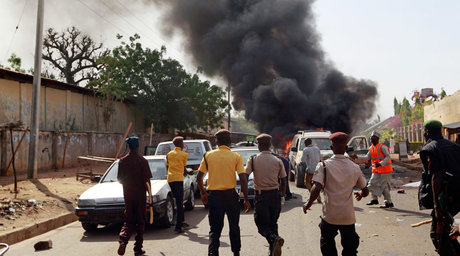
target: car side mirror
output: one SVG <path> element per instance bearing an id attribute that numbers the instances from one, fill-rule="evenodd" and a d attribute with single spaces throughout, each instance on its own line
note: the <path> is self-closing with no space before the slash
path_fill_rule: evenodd
<path id="1" fill-rule="evenodd" d="M 297 147 L 292 147 L 291 150 L 293 152 L 297 152 L 298 151 Z"/>
<path id="2" fill-rule="evenodd" d="M 354 148 L 352 146 L 348 146 L 346 152 L 349 153 L 354 151 Z"/>
<path id="3" fill-rule="evenodd" d="M 100 182 L 101 178 L 101 176 L 97 175 L 98 176 L 94 176 L 93 181 L 98 182 Z"/>

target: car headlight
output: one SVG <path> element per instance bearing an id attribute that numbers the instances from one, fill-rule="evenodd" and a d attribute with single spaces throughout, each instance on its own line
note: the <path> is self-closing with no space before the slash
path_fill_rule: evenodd
<path id="1" fill-rule="evenodd" d="M 248 183 L 248 188 L 253 188 L 254 186 L 254 181 L 253 180 L 249 180 Z"/>
<path id="2" fill-rule="evenodd" d="M 78 199 L 77 204 L 80 207 L 87 207 L 94 206 L 96 205 L 96 201 L 93 199 Z"/>

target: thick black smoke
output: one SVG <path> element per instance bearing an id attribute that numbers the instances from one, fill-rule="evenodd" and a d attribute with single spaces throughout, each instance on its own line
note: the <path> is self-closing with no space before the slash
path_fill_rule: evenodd
<path id="1" fill-rule="evenodd" d="M 375 109 L 375 102 L 377 91 L 375 84 L 370 81 L 358 80 L 345 76 L 325 60 L 324 54 L 320 46 L 311 6 L 314 1 L 302 0 L 169 0 L 160 2 L 166 10 L 164 21 L 165 28 L 171 32 L 179 32 L 186 37 L 186 46 L 194 61 L 209 75 L 221 75 L 232 85 L 233 107 L 238 110 L 245 110 L 246 118 L 256 122 L 260 131 L 275 135 L 275 144 L 281 145 L 285 139 L 299 129 L 314 128 L 322 128 L 334 131 L 352 132 L 355 127 L 371 117 Z"/>

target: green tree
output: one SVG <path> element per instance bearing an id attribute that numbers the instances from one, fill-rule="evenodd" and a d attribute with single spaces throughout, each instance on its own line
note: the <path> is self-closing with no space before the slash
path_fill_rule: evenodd
<path id="1" fill-rule="evenodd" d="M 394 101 L 394 115 L 398 115 L 400 114 L 401 106 L 401 105 L 396 98 L 395 96 Z"/>
<path id="2" fill-rule="evenodd" d="M 445 90 L 443 89 L 445 88 L 442 88 L 440 96 L 441 96 L 441 101 L 445 96 L 446 98 L 447 94 Z"/>
<path id="3" fill-rule="evenodd" d="M 410 124 L 411 122 L 411 107 L 409 102 L 404 96 L 401 106 L 401 111 L 400 109 L 401 119 L 401 123 L 405 126 Z"/>
<path id="4" fill-rule="evenodd" d="M 111 95 L 111 99 L 119 99 L 118 91 L 124 94 L 120 96 L 134 99 L 141 108 L 145 115 L 147 124 L 154 123 L 156 128 L 163 133 L 168 133 L 173 127 L 182 131 L 191 131 L 199 129 L 207 130 L 219 127 L 228 103 L 225 99 L 225 94 L 223 90 L 207 81 L 200 81 L 198 74 L 189 75 L 178 61 L 163 56 L 166 50 L 163 46 L 160 51 L 145 48 L 138 42 L 139 36 L 136 34 L 129 38 L 129 42 L 122 41 L 120 46 L 113 49 L 111 55 L 102 59 L 103 67 L 96 80 L 90 86 Z M 117 39 L 123 39 L 119 34 Z"/>

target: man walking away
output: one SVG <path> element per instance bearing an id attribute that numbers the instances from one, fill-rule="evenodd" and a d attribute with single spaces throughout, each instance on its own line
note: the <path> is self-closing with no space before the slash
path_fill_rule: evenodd
<path id="1" fill-rule="evenodd" d="M 372 169 L 372 173 L 371 177 L 369 181 L 369 189 L 372 197 L 371 201 L 366 204 L 368 205 L 375 205 L 379 204 L 378 199 L 383 193 L 384 201 L 385 199 L 384 205 L 381 205 L 380 208 L 390 208 L 395 206 L 392 201 L 390 192 L 391 188 L 391 182 L 393 169 L 389 149 L 385 144 L 379 143 L 380 134 L 374 130 L 371 136 L 371 142 L 372 144 L 367 155 L 363 157 L 359 157 L 355 154 L 351 155 L 350 157 L 355 160 L 355 163 L 363 163 L 367 162 L 371 159 Z"/>
<path id="2" fill-rule="evenodd" d="M 304 181 L 305 185 L 311 194 L 312 182 L 312 178 L 315 171 L 318 163 L 321 159 L 321 154 L 320 149 L 316 146 L 312 144 L 312 140 L 311 138 L 307 138 L 304 143 L 305 143 L 305 147 L 302 155 L 301 162 L 305 163 L 306 168 L 306 172 L 305 179 Z M 319 194 L 318 199 L 317 198 L 318 203 L 321 203 L 321 198 Z"/>
<path id="3" fill-rule="evenodd" d="M 423 166 L 422 178 L 419 190 L 419 201 L 420 209 L 433 209 L 431 214 L 432 218 L 432 225 L 430 235 L 437 252 L 442 256 L 453 255 L 460 255 L 460 243 L 455 239 L 451 239 L 450 235 L 455 216 L 460 210 L 460 146 L 450 141 L 443 138 L 441 131 L 442 123 L 436 120 L 429 120 L 424 123 L 424 136 L 427 142 L 420 152 L 420 156 Z"/>
<path id="4" fill-rule="evenodd" d="M 261 134 L 256 138 L 260 153 L 250 158 L 247 163 L 246 168 L 246 172 L 249 176 L 253 171 L 254 175 L 255 202 L 254 200 L 254 218 L 260 234 L 265 237 L 269 244 L 270 255 L 275 256 L 281 255 L 281 248 L 284 243 L 284 239 L 279 236 L 277 223 L 281 209 L 281 197 L 284 197 L 286 186 L 286 172 L 282 161 L 270 153 L 271 141 L 271 136 L 267 134 Z M 277 180 L 280 180 L 281 186 L 281 194 L 280 191 L 280 185 Z"/>
<path id="5" fill-rule="evenodd" d="M 208 251 L 209 256 L 215 256 L 219 255 L 220 238 L 224 222 L 224 215 L 227 214 L 229 224 L 231 249 L 235 256 L 239 256 L 241 245 L 239 222 L 240 213 L 239 196 L 235 189 L 237 184 L 235 172 L 239 175 L 241 186 L 241 190 L 244 195 L 244 200 L 245 212 L 249 212 L 250 206 L 248 199 L 248 180 L 244 168 L 243 160 L 240 154 L 230 151 L 231 140 L 229 131 L 224 129 L 219 131 L 215 134 L 217 142 L 218 149 L 207 152 L 203 158 L 199 168 L 200 171 L 197 176 L 198 186 L 201 192 L 201 197 L 203 204 L 207 204 L 209 209 L 208 220 L 209 218 L 210 232 L 209 231 L 210 240 Z M 202 177 L 208 171 L 207 193 L 204 189 Z"/>
<path id="6" fill-rule="evenodd" d="M 310 196 L 309 201 L 302 207 L 305 215 L 310 208 L 323 188 L 325 198 L 322 209 L 323 213 L 321 222 L 319 226 L 321 231 L 320 245 L 321 251 L 323 256 L 338 256 L 335 244 L 335 237 L 340 230 L 341 242 L 343 248 L 342 255 L 347 256 L 357 255 L 357 249 L 359 245 L 359 237 L 355 230 L 355 213 L 353 204 L 353 188 L 356 186 L 362 190 L 359 192 L 354 192 L 355 198 L 359 201 L 369 194 L 365 179 L 358 165 L 355 164 L 344 156 L 347 146 L 348 135 L 342 132 L 336 132 L 329 137 L 332 143 L 331 148 L 335 156 L 318 165 L 313 180 L 314 184 Z"/>
<path id="7" fill-rule="evenodd" d="M 184 176 L 188 174 L 185 168 L 187 163 L 188 155 L 187 153 L 182 151 L 184 146 L 183 137 L 177 136 L 172 141 L 175 146 L 174 150 L 169 152 L 166 157 L 167 161 L 167 165 L 168 171 L 167 180 L 172 192 L 175 199 L 176 206 L 177 212 L 175 232 L 178 233 L 182 233 L 184 228 L 190 227 L 184 221 L 183 198 L 184 193 L 183 186 Z"/>
<path id="8" fill-rule="evenodd" d="M 275 156 L 281 160 L 284 166 L 284 167 L 286 174 L 286 179 L 285 183 L 286 185 L 285 200 L 287 201 L 291 199 L 296 199 L 296 198 L 292 193 L 290 190 L 289 185 L 289 174 L 288 176 L 290 165 L 289 160 L 282 156 L 282 155 L 275 153 L 271 153 Z"/>
<path id="9" fill-rule="evenodd" d="M 122 184 L 125 204 L 125 221 L 119 235 L 119 242 L 118 255 L 124 255 L 127 244 L 133 232 L 137 232 L 135 239 L 134 249 L 135 255 L 142 255 L 146 252 L 143 249 L 143 237 L 145 225 L 146 209 L 146 201 L 147 183 L 149 183 L 152 176 L 147 160 L 142 156 L 138 154 L 139 140 L 136 136 L 125 139 L 130 149 L 128 155 L 127 155 L 120 159 L 118 166 L 118 181 Z"/>

